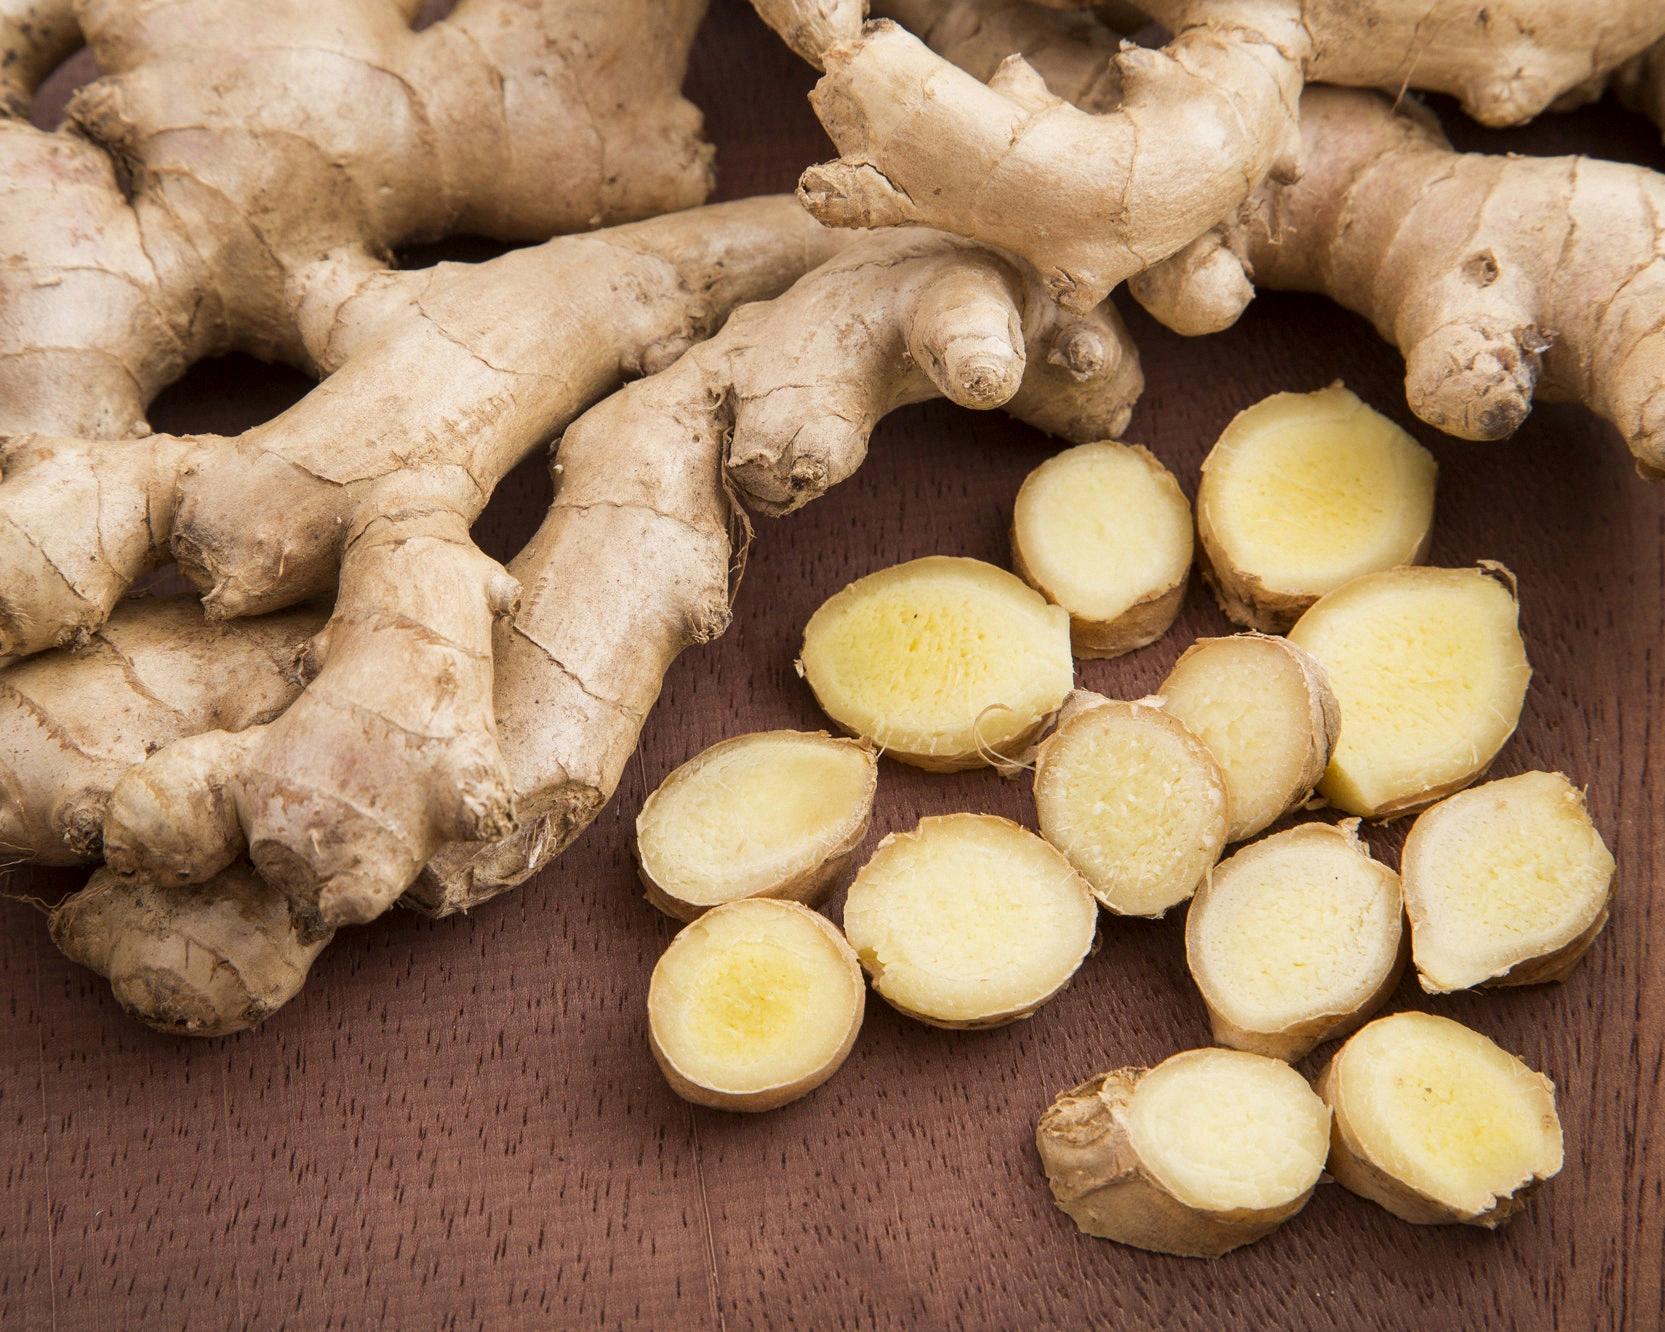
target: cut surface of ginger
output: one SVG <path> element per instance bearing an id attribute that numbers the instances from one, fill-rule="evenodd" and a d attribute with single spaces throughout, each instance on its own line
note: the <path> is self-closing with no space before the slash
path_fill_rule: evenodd
<path id="1" fill-rule="evenodd" d="M 1420 816 L 1405 842 L 1402 864 L 1414 959 L 1423 989 L 1442 993 L 1482 984 L 1521 984 L 1563 979 L 1606 922 L 1615 866 L 1614 858 L 1590 819 L 1582 793 L 1562 774 L 1536 771 L 1493 781 L 1449 797 Z"/>
<path id="2" fill-rule="evenodd" d="M 1307 800 L 1325 770 L 1341 724 L 1339 705 L 1317 660 L 1287 640 L 1250 632 L 1229 637 L 1200 640 L 1183 654 L 1158 691 L 1165 711 L 1179 718 L 1212 751 L 1224 775 L 1229 815 L 1228 842 L 1249 838 Z"/>
<path id="3" fill-rule="evenodd" d="M 1517 1209 L 1524 1189 L 1559 1172 L 1564 1154 L 1552 1083 L 1485 1037 L 1453 1020 L 1407 1011 L 1374 1021 L 1352 1036 L 1332 1060 L 1319 1085 L 1337 1120 L 1329 1169 L 1340 1182 L 1408 1220 L 1426 1223 L 1459 1221 L 1494 1227 Z"/>
<path id="4" fill-rule="evenodd" d="M 930 770 L 949 771 L 985 765 L 1022 747 L 1061 704 L 1074 682 L 1068 616 L 1012 574 L 978 560 L 935 555 L 884 569 L 851 583 L 817 609 L 805 629 L 800 666 L 823 710 L 842 728 L 873 743 L 893 757 Z"/>
<path id="5" fill-rule="evenodd" d="M 900 1011 L 932 1024 L 951 1027 L 991 1026 L 1027 1016 L 1066 985 L 1092 946 L 1097 909 L 1085 883 L 1055 849 L 1015 823 L 990 815 L 956 814 L 923 819 L 914 832 L 887 837 L 851 884 L 844 912 L 845 931 L 880 995 Z"/>
<path id="6" fill-rule="evenodd" d="M 1226 614 L 1240 624 L 1269 631 L 1283 630 L 1311 601 L 1360 575 L 1418 561 L 1424 552 L 1432 523 L 1437 467 L 1433 457 L 1409 435 L 1339 384 L 1314 393 L 1277 393 L 1242 411 L 1227 427 L 1203 464 L 1198 493 L 1198 526 L 1210 573 Z"/>
<path id="7" fill-rule="evenodd" d="M 1279 1059 L 1297 1060 L 1319 1042 L 1348 1029 L 1375 1010 L 1390 995 L 1402 969 L 1402 903 L 1398 875 L 1371 857 L 1352 827 L 1310 823 L 1251 844 L 1217 867 L 1189 906 L 1186 934 L 1187 963 L 1208 1008 L 1217 1042 Z"/>
<path id="8" fill-rule="evenodd" d="M 1319 791 L 1342 811 L 1363 816 L 1385 815 L 1419 807 L 1468 784 L 1486 768 L 1516 728 L 1530 675 L 1511 579 L 1493 566 L 1471 569 L 1406 567 L 1358 578 L 1315 602 L 1290 631 L 1289 639 L 1319 661 L 1339 702 L 1343 726 Z"/>
<path id="9" fill-rule="evenodd" d="M 832 890 L 838 871 L 859 845 L 869 822 L 878 770 L 873 752 L 860 742 L 795 731 L 772 731 L 733 737 L 707 749 L 675 769 L 647 799 L 637 820 L 637 857 L 650 902 L 684 921 L 719 903 L 751 897 L 780 897 L 815 905 Z"/>
<path id="10" fill-rule="evenodd" d="M 837 929 L 822 917 L 799 904 L 759 898 L 714 907 L 678 933 L 653 970 L 648 999 L 650 1041 L 655 1056 L 674 1090 L 693 1103 L 738 1110 L 766 1110 L 793 1100 L 820 1085 L 842 1064 L 854 1041 L 863 1015 L 865 987 L 857 959 Z"/>
<path id="11" fill-rule="evenodd" d="M 1012 533 L 1013 563 L 1025 580 L 1069 613 L 1075 654 L 1082 657 L 1110 657 L 1146 645 L 1168 630 L 1181 606 L 1193 552 L 1191 508 L 1173 475 L 1146 448 L 1115 442 L 1097 442 L 1070 448 L 1043 463 L 1026 478 L 1015 501 Z"/>
<path id="12" fill-rule="evenodd" d="M 1034 791 L 1040 831 L 1085 878 L 1100 903 L 1118 914 L 1156 917 L 1189 898 L 1222 851 L 1227 831 L 1227 799 L 1222 771 L 1207 747 L 1174 716 L 1142 702 L 1115 702 L 1079 693 L 1068 716 L 1037 752 Z"/>

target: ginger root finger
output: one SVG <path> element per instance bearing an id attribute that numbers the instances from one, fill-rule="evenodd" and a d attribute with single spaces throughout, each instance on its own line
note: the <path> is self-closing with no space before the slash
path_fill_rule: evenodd
<path id="1" fill-rule="evenodd" d="M 1353 1035 L 1332 1058 L 1316 1085 L 1334 1115 L 1328 1170 L 1344 1188 L 1376 1202 L 1404 1220 L 1419 1224 L 1463 1223 L 1494 1229 L 1518 1212 L 1535 1189 L 1562 1169 L 1563 1147 L 1553 1083 L 1484 1036 L 1456 1022 L 1426 1013 L 1404 1012 L 1376 1020 Z"/>
<path id="2" fill-rule="evenodd" d="M 798 1099 L 828 1080 L 845 1061 L 859 1032 L 865 1008 L 865 985 L 853 951 L 834 925 L 798 903 L 753 899 L 719 905 L 679 931 L 654 968 L 647 1001 L 650 1049 L 673 1091 L 694 1104 L 742 1112 L 764 1112 Z"/>
<path id="3" fill-rule="evenodd" d="M 1330 1138 L 1330 1112 L 1303 1078 L 1283 1062 L 1240 1051 L 1202 1048 L 1173 1056 L 1153 1068 L 1124 1068 L 1108 1072 L 1060 1095 L 1041 1117 L 1034 1139 L 1056 1203 L 1084 1233 L 1152 1251 L 1191 1257 L 1215 1257 L 1264 1237 L 1304 1208 L 1323 1171 Z"/>
<path id="4" fill-rule="evenodd" d="M 211 1037 L 228 1035 L 258 1025 L 299 992 L 313 963 L 333 934 L 299 911 L 246 864 L 235 865 L 202 884 L 180 885 L 150 883 L 99 870 L 84 888 L 58 904 L 49 921 L 53 940 L 68 958 L 106 977 L 120 1006 L 149 1026 L 169 1034 Z"/>
<path id="5" fill-rule="evenodd" d="M 924 818 L 913 832 L 887 836 L 851 883 L 844 911 L 845 932 L 880 996 L 900 1012 L 932 1025 L 950 1028 L 988 1028 L 1028 1017 L 1066 986 L 1087 955 L 1094 938 L 1097 909 L 1086 884 L 1053 847 L 1020 826 L 995 816 L 966 813 Z"/>
<path id="6" fill-rule="evenodd" d="M 1186 961 L 1207 1008 L 1214 1038 L 1219 1044 L 1293 1062 L 1322 1042 L 1352 1030 L 1385 1003 L 1401 977 L 1406 956 L 1402 928 L 1403 907 L 1399 875 L 1373 859 L 1357 835 L 1357 820 L 1335 826 L 1309 822 L 1253 843 L 1215 867 L 1190 904 L 1186 925 Z"/>
<path id="7" fill-rule="evenodd" d="M 636 860 L 650 903 L 670 916 L 687 921 L 724 902 L 755 897 L 789 899 L 814 908 L 833 892 L 838 876 L 859 847 L 867 831 L 877 780 L 875 753 L 863 744 L 818 733 L 771 731 L 733 737 L 703 751 L 673 770 L 645 801 L 636 820 Z"/>
<path id="8" fill-rule="evenodd" d="M 1423 990 L 1436 994 L 1481 985 L 1518 985 L 1564 980 L 1607 922 L 1616 861 L 1591 821 L 1582 793 L 1561 774 L 1535 771 L 1489 782 L 1449 797 L 1419 816 L 1406 840 L 1401 862 L 1414 959 Z"/>
<path id="9" fill-rule="evenodd" d="M 31 97 L 41 82 L 82 43 L 72 0 L 0 0 L 0 116 L 26 118 Z"/>

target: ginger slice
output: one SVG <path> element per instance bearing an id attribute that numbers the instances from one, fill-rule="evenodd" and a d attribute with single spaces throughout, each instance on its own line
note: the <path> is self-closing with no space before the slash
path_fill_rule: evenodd
<path id="1" fill-rule="evenodd" d="M 782 730 L 741 735 L 710 747 L 672 771 L 645 802 L 636 822 L 638 867 L 649 902 L 668 915 L 686 921 L 723 902 L 755 897 L 789 899 L 815 907 L 830 894 L 839 872 L 860 845 L 869 822 L 878 777 L 874 752 L 862 743 L 818 734 Z"/>
<path id="2" fill-rule="evenodd" d="M 1177 717 L 1207 745 L 1219 763 L 1225 779 L 1229 819 L 1228 842 L 1251 837 L 1309 798 L 1327 766 L 1340 729 L 1340 708 L 1323 669 L 1311 655 L 1282 638 L 1246 633 L 1229 637 L 1199 640 L 1181 656 L 1158 691 L 1165 711 Z"/>
<path id="3" fill-rule="evenodd" d="M 1111 442 L 1081 444 L 1044 462 L 1026 478 L 1015 501 L 1011 538 L 1014 566 L 1022 578 L 1070 614 L 1073 650 L 1081 658 L 1110 658 L 1152 643 L 1170 628 L 1181 607 L 1193 554 L 1191 508 L 1172 473 L 1142 446 Z"/>
<path id="4" fill-rule="evenodd" d="M 1037 752 L 1034 791 L 1040 831 L 1086 879 L 1099 903 L 1117 914 L 1156 917 L 1191 896 L 1224 847 L 1227 833 L 1227 794 L 1221 768 L 1205 744 L 1179 720 L 1149 703 L 1110 701 L 1081 690 L 1072 698 L 1070 712 Z"/>
<path id="5" fill-rule="evenodd" d="M 879 746 L 892 757 L 930 771 L 954 771 L 988 764 L 1024 746 L 1062 704 L 1073 683 L 1068 616 L 1010 573 L 972 558 L 932 556 L 883 569 L 852 583 L 817 609 L 805 628 L 800 667 L 823 710 L 842 728 Z"/>
<path id="6" fill-rule="evenodd" d="M 1517 985 L 1564 980 L 1607 921 L 1616 861 L 1591 821 L 1582 793 L 1562 774 L 1534 771 L 1490 782 L 1452 796 L 1420 815 L 1407 838 L 1401 860 L 1414 959 L 1424 991 L 1439 993 L 1482 985 Z"/>
<path id="7" fill-rule="evenodd" d="M 1214 1039 L 1220 1044 L 1294 1062 L 1322 1041 L 1350 1030 L 1381 1006 L 1395 988 L 1404 966 L 1400 877 L 1372 857 L 1357 835 L 1355 819 L 1340 826 L 1306 823 L 1248 846 L 1216 868 L 1189 906 L 1186 929 L 1187 964 L 1208 1008 Z"/>
<path id="8" fill-rule="evenodd" d="M 1240 412 L 1228 425 L 1203 463 L 1197 498 L 1197 520 L 1207 576 L 1226 615 L 1238 624 L 1272 633 L 1284 631 L 1318 597 L 1363 574 L 1418 562 L 1426 552 L 1432 523 L 1437 467 L 1432 455 L 1403 430 L 1338 384 L 1314 393 L 1277 393 Z"/>
<path id="9" fill-rule="evenodd" d="M 675 1093 L 694 1104 L 743 1112 L 767 1111 L 797 1099 L 824 1083 L 844 1062 L 861 1028 L 866 990 L 856 957 L 834 925 L 798 903 L 753 898 L 714 907 L 678 933 L 653 970 L 648 997 L 649 1038 L 653 1055 Z"/>
<path id="10" fill-rule="evenodd" d="M 1159 1253 L 1213 1258 L 1266 1235 L 1302 1209 L 1320 1178 L 1330 1141 L 1329 1111 L 1304 1078 L 1283 1062 L 1240 1051 L 1205 1048 L 1175 1055 L 1151 1069 L 1125 1068 L 1106 1073 L 1061 1095 L 1041 1117 L 1035 1139 L 1056 1203 L 1086 1233 Z"/>
<path id="11" fill-rule="evenodd" d="M 914 832 L 888 836 L 853 880 L 844 911 L 845 931 L 880 996 L 901 1012 L 932 1025 L 951 1028 L 989 1027 L 1027 1017 L 1067 985 L 1093 943 L 1097 911 L 1088 887 L 1054 848 L 1019 825 L 995 816 L 964 813 L 923 819 Z"/>
<path id="12" fill-rule="evenodd" d="M 1424 1013 L 1404 1012 L 1376 1020 L 1359 1031 L 1338 1051 L 1318 1081 L 1318 1089 L 1335 1116 L 1328 1170 L 1346 1189 L 1373 1200 L 1405 1220 L 1418 1224 L 1466 1223 L 1495 1229 L 1520 1209 L 1532 1189 L 1561 1170 L 1564 1149 L 1552 1082 L 1482 1035 L 1452 1020 Z"/>
<path id="13" fill-rule="evenodd" d="M 1315 602 L 1290 632 L 1290 640 L 1318 658 L 1340 703 L 1344 724 L 1319 792 L 1342 811 L 1368 817 L 1389 815 L 1420 807 L 1465 786 L 1484 771 L 1516 728 L 1531 672 L 1520 633 L 1513 577 L 1498 565 L 1468 569 L 1405 567 L 1358 578 Z"/>

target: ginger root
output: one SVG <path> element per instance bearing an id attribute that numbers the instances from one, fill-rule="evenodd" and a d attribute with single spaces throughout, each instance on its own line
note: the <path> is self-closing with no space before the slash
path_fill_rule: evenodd
<path id="1" fill-rule="evenodd" d="M 1250 632 L 1229 637 L 1198 640 L 1182 654 L 1158 690 L 1163 709 L 1180 720 L 1207 746 L 1219 765 L 1225 783 L 1229 822 L 1227 842 L 1248 839 L 1309 799 L 1327 767 L 1341 729 L 1341 709 L 1323 669 L 1312 656 L 1286 639 Z"/>
<path id="2" fill-rule="evenodd" d="M 1480 985 L 1519 985 L 1564 980 L 1607 922 L 1616 862 L 1589 817 L 1582 793 L 1562 774 L 1536 771 L 1496 780 L 1453 795 L 1419 816 L 1405 842 L 1401 863 L 1414 959 L 1423 990 L 1438 994 Z"/>
<path id="3" fill-rule="evenodd" d="M 787 899 L 816 908 L 828 895 L 866 834 L 878 779 L 874 751 L 859 742 L 794 731 L 771 731 L 733 737 L 703 751 L 679 766 L 648 796 L 636 820 L 637 860 L 648 901 L 668 915 L 687 921 L 724 902 L 756 897 Z"/>
<path id="4" fill-rule="evenodd" d="M 913 832 L 887 836 L 850 885 L 844 913 L 845 932 L 879 995 L 900 1012 L 937 1027 L 981 1029 L 1028 1017 L 1066 986 L 1093 945 L 1097 911 L 1088 887 L 1056 850 L 1027 830 L 996 816 L 964 813 L 923 819 Z"/>
<path id="5" fill-rule="evenodd" d="M 1402 974 L 1405 958 L 1402 931 L 1403 907 L 1399 875 L 1373 859 L 1357 835 L 1355 819 L 1338 826 L 1306 823 L 1252 844 L 1216 867 L 1191 903 L 1185 925 L 1188 968 L 1207 1006 L 1214 1038 L 1219 1044 L 1293 1062 L 1323 1041 L 1352 1030 L 1386 1002 Z"/>
<path id="6" fill-rule="evenodd" d="M 901 761 L 933 771 L 953 771 L 992 763 L 1022 748 L 1061 706 L 1074 683 L 1067 614 L 1007 572 L 973 559 L 935 556 L 884 569 L 856 581 L 818 607 L 805 627 L 800 668 L 822 708 L 839 726 Z"/>
<path id="7" fill-rule="evenodd" d="M 1041 1117 L 1034 1138 L 1056 1203 L 1087 1234 L 1152 1251 L 1190 1257 L 1216 1257 L 1265 1236 L 1303 1209 L 1321 1177 L 1330 1140 L 1330 1114 L 1303 1077 L 1281 1062 L 1238 1050 L 1200 1049 L 1175 1055 L 1153 1068 L 1124 1068 L 1108 1072 L 1060 1095 Z"/>
<path id="8" fill-rule="evenodd" d="M 1312 394 L 1278 393 L 1244 409 L 1231 422 L 1203 462 L 1197 497 L 1197 527 L 1205 558 L 1204 570 L 1224 613 L 1237 624 L 1269 633 L 1282 633 L 1320 596 L 1359 575 L 1422 561 L 1431 533 L 1437 468 L 1433 457 L 1407 434 L 1339 384 Z"/>
<path id="9" fill-rule="evenodd" d="M 1470 783 L 1485 770 L 1516 728 L 1531 673 L 1520 633 L 1513 577 L 1499 565 L 1467 569 L 1405 567 L 1357 578 L 1319 599 L 1290 630 L 1289 639 L 1320 662 L 1340 704 L 1343 725 L 1319 792 L 1347 813 L 1376 818 L 1419 808 Z"/>
<path id="10" fill-rule="evenodd" d="M 1040 465 L 1025 479 L 1014 504 L 1011 539 L 1014 568 L 1030 584 L 1069 613 L 1074 655 L 1083 658 L 1113 657 L 1150 644 L 1167 631 L 1181 609 L 1192 558 L 1191 508 L 1172 473 L 1142 446 L 1097 441 L 1064 451 Z"/>
<path id="11" fill-rule="evenodd" d="M 1376 1020 L 1359 1031 L 1334 1055 L 1318 1081 L 1317 1089 L 1334 1114 L 1328 1170 L 1341 1185 L 1416 1224 L 1461 1223 L 1496 1229 L 1518 1211 L 1538 1185 L 1559 1172 L 1564 1158 L 1553 1083 L 1482 1035 L 1452 1020 L 1424 1013 L 1404 1012 Z"/>
<path id="12" fill-rule="evenodd" d="M 766 1112 L 804 1096 L 830 1078 L 847 1058 L 862 1024 L 866 989 L 854 954 L 837 929 L 821 916 L 794 902 L 752 899 L 718 905 L 680 931 L 654 967 L 647 1000 L 650 1049 L 674 1092 L 694 1104 L 742 1112 Z"/>

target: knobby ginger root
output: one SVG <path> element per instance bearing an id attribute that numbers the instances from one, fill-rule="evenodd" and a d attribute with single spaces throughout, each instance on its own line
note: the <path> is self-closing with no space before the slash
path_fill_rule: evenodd
<path id="1" fill-rule="evenodd" d="M 877 781 L 874 751 L 859 742 L 784 730 L 741 735 L 708 748 L 671 772 L 645 802 L 636 822 L 637 859 L 649 902 L 667 914 L 686 921 L 723 902 L 754 897 L 789 899 L 815 907 L 831 893 L 838 875 L 857 850 L 867 830 Z"/>
<path id="2" fill-rule="evenodd" d="M 1197 526 L 1205 557 L 1204 570 L 1226 615 L 1236 623 L 1270 633 L 1283 633 L 1316 598 L 1363 574 L 1419 562 L 1426 551 L 1432 524 L 1437 466 L 1432 456 L 1404 431 L 1338 384 L 1312 394 L 1278 393 L 1234 416 L 1204 461 L 1197 496 Z"/>
<path id="3" fill-rule="evenodd" d="M 845 931 L 880 996 L 903 1013 L 936 1026 L 954 1028 L 991 1027 L 1027 1017 L 1066 986 L 1092 946 L 1097 911 L 1088 887 L 1054 848 L 1018 825 L 991 815 L 959 814 L 923 819 L 914 832 L 887 836 L 857 875 L 849 891 L 844 912 Z"/>
<path id="4" fill-rule="evenodd" d="M 1339 826 L 1307 823 L 1247 846 L 1215 869 L 1190 905 L 1186 926 L 1187 964 L 1206 1004 L 1216 1042 L 1293 1063 L 1321 1042 L 1351 1030 L 1386 1002 L 1404 970 L 1400 877 L 1372 858 L 1358 837 L 1355 819 Z"/>
<path id="5" fill-rule="evenodd" d="M 1024 747 L 1062 705 L 1074 682 L 1068 615 L 1008 572 L 970 558 L 932 556 L 886 568 L 855 581 L 820 606 L 806 625 L 799 665 L 822 709 L 841 727 L 900 760 L 931 771 L 952 771 L 994 763 Z"/>
<path id="6" fill-rule="evenodd" d="M 1319 660 L 1339 701 L 1344 724 L 1319 792 L 1342 811 L 1363 816 L 1384 816 L 1420 807 L 1466 785 L 1486 769 L 1516 727 L 1531 674 L 1518 626 L 1518 610 L 1512 576 L 1498 565 L 1467 569 L 1405 567 L 1356 579 L 1317 601 L 1290 630 L 1289 639 Z"/>
<path id="7" fill-rule="evenodd" d="M 1158 690 L 1164 710 L 1178 718 L 1205 743 L 1219 764 L 1226 786 L 1229 828 L 1226 840 L 1236 842 L 1254 835 L 1309 798 L 1328 764 L 1342 725 L 1339 705 L 1323 669 L 1312 656 L 1285 639 L 1252 633 L 1198 641 L 1184 652 Z"/>
<path id="8" fill-rule="evenodd" d="M 1123 1068 L 1101 1075 L 1061 1095 L 1040 1118 L 1035 1141 L 1056 1202 L 1085 1233 L 1152 1251 L 1192 1257 L 1215 1257 L 1266 1235 L 1302 1210 L 1320 1178 L 1330 1140 L 1330 1113 L 1302 1076 L 1282 1062 L 1238 1050 L 1200 1049 L 1175 1055 L 1153 1068 Z"/>
<path id="9" fill-rule="evenodd" d="M 1419 1224 L 1464 1223 L 1495 1229 L 1520 1209 L 1534 1188 L 1561 1170 L 1564 1149 L 1552 1082 L 1482 1035 L 1452 1020 L 1423 1013 L 1403 1012 L 1372 1022 L 1351 1037 L 1332 1059 L 1318 1081 L 1318 1091 L 1334 1113 L 1328 1170 L 1339 1183 L 1408 1221 Z"/>
<path id="10" fill-rule="evenodd" d="M 1056 730 L 1036 752 L 1034 794 L 1041 834 L 1062 852 L 1087 881 L 1099 903 L 1117 914 L 1156 917 L 1191 896 L 1224 847 L 1228 830 L 1226 786 L 1220 767 L 1208 747 L 1179 720 L 1147 702 L 1115 702 L 1078 690 Z"/>
<path id="11" fill-rule="evenodd" d="M 1607 921 L 1616 861 L 1591 821 L 1582 793 L 1562 774 L 1536 771 L 1494 781 L 1451 796 L 1419 816 L 1406 840 L 1401 861 L 1414 960 L 1423 990 L 1439 993 L 1481 985 L 1517 985 L 1564 980 Z"/>
<path id="12" fill-rule="evenodd" d="M 695 1104 L 743 1112 L 768 1111 L 804 1096 L 833 1076 L 850 1052 L 862 1023 L 866 989 L 856 957 L 838 930 L 824 918 L 797 903 L 751 898 L 714 907 L 678 933 L 653 970 L 648 997 L 649 1041 L 654 1056 L 674 1092 Z"/>
<path id="13" fill-rule="evenodd" d="M 1046 461 L 1026 478 L 1015 501 L 1011 538 L 1015 569 L 1025 580 L 1070 614 L 1072 645 L 1077 658 L 1111 658 L 1153 642 L 1170 628 L 1181 607 L 1192 558 L 1191 508 L 1173 475 L 1143 446 L 1098 441 L 1070 449 Z"/>

